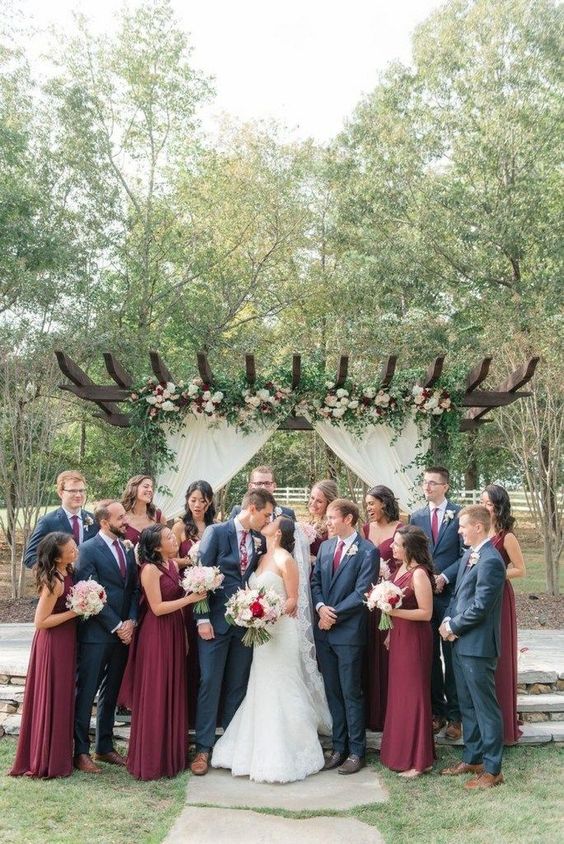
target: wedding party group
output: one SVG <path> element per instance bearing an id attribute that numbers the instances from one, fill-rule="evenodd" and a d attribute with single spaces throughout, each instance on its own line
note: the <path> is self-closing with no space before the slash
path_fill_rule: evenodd
<path id="1" fill-rule="evenodd" d="M 74 770 L 101 775 L 104 764 L 124 766 L 139 781 L 173 777 L 188 768 L 198 777 L 214 766 L 258 782 L 287 783 L 330 769 L 351 776 L 366 766 L 366 730 L 382 731 L 380 763 L 408 780 L 433 770 L 436 734 L 465 741 L 461 762 L 439 772 L 446 776 L 469 775 L 465 788 L 482 790 L 502 783 L 502 746 L 517 743 L 517 632 L 512 579 L 526 574 L 523 556 L 515 536 L 508 492 L 496 483 L 485 487 L 480 504 L 461 507 L 449 498 L 449 471 L 432 465 L 422 475 L 423 506 L 401 519 L 397 498 L 389 487 L 375 484 L 365 495 L 366 523 L 356 502 L 340 495 L 335 480 L 318 480 L 311 489 L 307 517 L 298 519 L 292 509 L 277 505 L 273 468 L 261 465 L 252 470 L 244 498 L 225 521 L 217 520 L 213 489 L 204 479 L 188 484 L 183 517 L 171 521 L 154 505 L 154 479 L 142 474 L 131 477 L 121 498 L 101 500 L 92 512 L 86 511 L 87 483 L 81 472 L 69 470 L 58 475 L 56 487 L 62 506 L 39 519 L 26 547 L 24 563 L 34 570 L 39 595 L 18 746 L 11 775 L 49 778 L 70 775 Z M 120 706 L 132 712 L 128 755 L 121 755 L 114 742 L 114 721 Z M 95 741 L 91 754 L 91 718 L 95 703 Z M 194 731 L 195 751 L 189 759 L 189 728 Z M 323 752 L 320 736 L 330 737 L 331 750 Z"/>

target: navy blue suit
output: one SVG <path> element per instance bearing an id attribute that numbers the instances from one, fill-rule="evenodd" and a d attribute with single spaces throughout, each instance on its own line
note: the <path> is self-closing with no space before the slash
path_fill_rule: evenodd
<path id="1" fill-rule="evenodd" d="M 467 565 L 471 551 L 467 551 L 461 559 L 454 593 L 447 614 L 452 632 L 458 637 L 453 644 L 454 668 L 462 719 L 465 748 L 463 758 L 467 764 L 483 763 L 486 771 L 495 775 L 500 773 L 503 747 L 503 721 L 495 690 L 495 674 L 501 641 L 501 609 L 506 570 L 502 557 L 489 540 L 479 550 L 479 561 L 471 567 Z"/>
<path id="2" fill-rule="evenodd" d="M 317 623 L 314 624 L 314 634 L 319 664 L 324 681 L 328 703 L 333 722 L 333 751 L 364 756 L 366 748 L 365 723 L 365 703 L 362 688 L 362 672 L 367 633 L 368 609 L 364 603 L 366 594 L 371 584 L 376 583 L 379 574 L 380 556 L 374 545 L 357 534 L 349 551 L 357 546 L 356 553 L 345 553 L 335 573 L 333 570 L 333 561 L 337 545 L 337 537 L 322 542 L 317 556 L 311 583 L 312 600 L 315 608 L 320 602 L 336 610 L 337 620 L 330 630 L 320 630 Z"/>
<path id="3" fill-rule="evenodd" d="M 132 548 L 129 552 L 122 546 L 126 559 L 126 577 L 122 578 L 118 564 L 112 552 L 101 536 L 96 536 L 80 545 L 79 556 L 74 575 L 75 582 L 92 578 L 106 589 L 107 602 L 99 614 L 86 620 L 78 620 L 78 631 L 77 695 L 75 713 L 75 755 L 89 752 L 89 727 L 93 701 L 98 690 L 96 737 L 96 752 L 103 754 L 111 752 L 113 748 L 113 728 L 116 703 L 128 656 L 128 646 L 124 645 L 113 630 L 123 621 L 132 620 L 137 622 L 139 599 L 139 585 L 137 567 Z"/>
<path id="4" fill-rule="evenodd" d="M 439 530 L 437 542 L 433 542 L 430 510 L 428 505 L 414 512 L 409 519 L 410 523 L 423 529 L 429 540 L 435 570 L 436 574 L 444 574 L 448 581 L 441 593 L 435 593 L 433 597 L 433 615 L 431 621 L 433 637 L 433 654 L 431 684 L 432 712 L 435 717 L 446 718 L 450 721 L 459 722 L 460 716 L 452 658 L 451 643 L 443 641 L 438 632 L 453 594 L 460 558 L 463 552 L 463 543 L 458 531 L 459 524 L 458 516 L 461 506 L 447 500 L 446 512 L 453 511 L 454 517 L 448 519 L 444 518 Z M 444 676 L 441 660 L 441 648 L 444 661 Z"/>
<path id="5" fill-rule="evenodd" d="M 281 515 L 286 516 L 294 521 L 296 521 L 295 511 L 291 508 L 283 506 L 276 505 L 275 510 L 273 514 L 273 519 Z M 241 505 L 235 505 L 232 509 L 230 514 L 229 519 L 234 519 L 241 511 Z M 276 512 L 280 509 L 280 513 Z"/>
<path id="6" fill-rule="evenodd" d="M 258 558 L 265 549 L 265 539 L 259 534 L 252 534 L 253 548 L 245 574 L 241 573 L 240 559 L 236 528 L 233 519 L 229 521 L 208 526 L 201 540 L 199 550 L 201 564 L 207 566 L 218 566 L 224 575 L 222 587 L 208 597 L 210 612 L 203 615 L 195 614 L 196 620 L 208 618 L 214 628 L 214 639 L 205 640 L 198 636 L 198 650 L 200 673 L 195 731 L 197 751 L 208 751 L 213 747 L 220 700 L 223 691 L 222 727 L 226 729 L 246 694 L 253 649 L 242 644 L 245 628 L 229 625 L 225 618 L 225 606 L 228 599 L 239 589 L 244 587 L 256 566 Z"/>
<path id="7" fill-rule="evenodd" d="M 60 508 L 39 518 L 31 535 L 27 544 L 24 556 L 24 563 L 27 568 L 33 568 L 37 561 L 37 550 L 40 542 L 43 537 L 52 532 L 63 532 L 73 535 L 72 526 L 64 510 L 61 506 Z M 99 525 L 95 520 L 93 514 L 83 509 L 81 512 L 83 523 L 83 543 L 96 535 L 99 529 Z M 85 521 L 90 521 L 90 524 L 85 524 Z"/>

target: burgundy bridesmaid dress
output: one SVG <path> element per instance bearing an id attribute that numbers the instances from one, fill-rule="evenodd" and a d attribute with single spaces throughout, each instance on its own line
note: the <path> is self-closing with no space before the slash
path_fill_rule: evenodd
<path id="1" fill-rule="evenodd" d="M 380 611 L 376 609 L 369 614 L 368 629 L 368 638 L 365 669 L 366 709 L 367 728 L 374 731 L 383 731 L 386 710 L 388 687 L 388 651 L 384 645 L 388 631 L 380 631 L 378 627 L 381 615 Z M 378 546 L 381 561 L 388 565 L 392 578 L 397 567 L 397 563 L 393 557 L 392 549 L 393 537 L 385 540 Z M 368 539 L 369 531 L 369 524 L 364 524 L 362 529 L 365 538 Z"/>
<path id="2" fill-rule="evenodd" d="M 188 643 L 187 666 L 188 698 L 188 715 L 190 724 L 195 724 L 199 683 L 200 677 L 198 650 L 198 639 L 197 626 L 193 614 L 193 605 L 188 605 L 183 611 Z M 183 558 L 187 557 L 189 550 L 194 544 L 193 540 L 185 539 L 180 543 L 179 553 L 179 557 Z"/>
<path id="3" fill-rule="evenodd" d="M 316 557 L 320 547 L 323 541 L 327 540 L 328 536 L 326 528 L 321 535 L 318 535 L 310 545 L 310 555 Z M 312 570 L 314 565 L 312 564 Z"/>
<path id="4" fill-rule="evenodd" d="M 127 523 L 125 533 L 125 539 L 131 542 L 135 547 L 139 542 L 140 537 L 142 532 Z M 155 515 L 155 523 L 160 523 L 162 516 L 162 512 L 157 508 Z"/>
<path id="5" fill-rule="evenodd" d="M 517 714 L 517 657 L 518 651 L 516 609 L 514 591 L 510 580 L 506 578 L 503 592 L 501 618 L 501 652 L 498 660 L 495 679 L 497 697 L 502 713 L 504 729 L 504 745 L 515 745 L 522 733 L 520 729 Z M 505 537 L 509 531 L 501 531 L 492 538 L 492 543 L 501 555 L 507 567 L 511 563 L 504 545 Z"/>
<path id="6" fill-rule="evenodd" d="M 37 630 L 33 639 L 24 693 L 23 712 L 15 761 L 10 773 L 13 777 L 23 775 L 46 778 L 69 776 L 73 770 L 73 733 L 76 661 L 76 619 L 71 619 L 55 627 Z M 73 585 L 72 575 L 67 575 L 63 579 L 64 589 L 62 596 L 57 599 L 52 613 L 57 614 L 67 611 L 66 598 Z"/>
<path id="7" fill-rule="evenodd" d="M 182 609 L 159 617 L 152 612 L 145 596 L 146 612 L 139 629 L 135 664 L 131 729 L 127 766 L 129 772 L 137 779 L 150 780 L 174 776 L 187 768 L 188 732 L 186 682 L 186 641 Z M 173 561 L 169 561 L 161 567 L 160 589 L 163 602 L 183 597 L 179 574 Z"/>
<path id="8" fill-rule="evenodd" d="M 390 635 L 388 696 L 386 716 L 381 745 L 380 758 L 382 764 L 394 771 L 405 771 L 413 769 L 423 771 L 432 766 L 435 756 L 432 723 L 431 690 L 432 634 L 430 621 L 412 621 L 395 617 Z M 401 609 L 414 609 L 418 606 L 412 584 L 413 570 L 393 579 L 394 583 L 405 591 Z"/>

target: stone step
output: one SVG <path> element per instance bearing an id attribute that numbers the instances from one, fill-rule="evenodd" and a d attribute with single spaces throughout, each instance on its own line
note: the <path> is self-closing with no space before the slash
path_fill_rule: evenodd
<path id="1" fill-rule="evenodd" d="M 15 736 L 19 735 L 22 715 L 20 714 L 15 714 L 11 715 L 8 715 L 2 724 L 6 735 Z M 114 736 L 119 739 L 125 741 L 129 741 L 130 730 L 129 726 L 116 725 L 114 728 Z M 96 722 L 93 717 L 90 722 L 90 733 L 95 734 Z"/>
<path id="2" fill-rule="evenodd" d="M 556 693 L 533 695 L 517 695 L 517 712 L 537 712 L 564 713 L 564 693 Z"/>
<path id="3" fill-rule="evenodd" d="M 23 686 L 0 684 L 0 702 L 14 702 L 19 703 L 23 702 L 24 690 Z"/>

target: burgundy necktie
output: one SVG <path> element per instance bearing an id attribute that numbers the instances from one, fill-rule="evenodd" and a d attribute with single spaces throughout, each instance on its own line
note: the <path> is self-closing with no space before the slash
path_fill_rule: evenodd
<path id="1" fill-rule="evenodd" d="M 433 543 L 436 544 L 439 532 L 439 528 L 438 517 L 439 508 L 434 508 L 432 513 L 431 524 L 431 528 L 433 540 Z"/>
<path id="2" fill-rule="evenodd" d="M 119 563 L 119 567 L 122 578 L 125 579 L 126 575 L 126 568 L 127 570 L 125 555 L 121 546 L 117 539 L 113 541 L 113 546 L 115 547 L 117 554 Z"/>
<path id="3" fill-rule="evenodd" d="M 72 529 L 72 533 L 77 547 L 80 543 L 80 532 L 79 519 L 77 515 L 73 514 L 71 517 Z"/>
<path id="4" fill-rule="evenodd" d="M 333 572 L 334 574 L 337 570 L 341 561 L 345 544 L 344 540 L 340 540 L 337 545 L 335 554 L 333 560 Z"/>
<path id="5" fill-rule="evenodd" d="M 241 535 L 241 539 L 239 547 L 240 559 L 240 564 L 241 574 L 244 575 L 249 563 L 248 554 L 247 543 L 247 539 L 248 531 L 243 530 Z"/>

